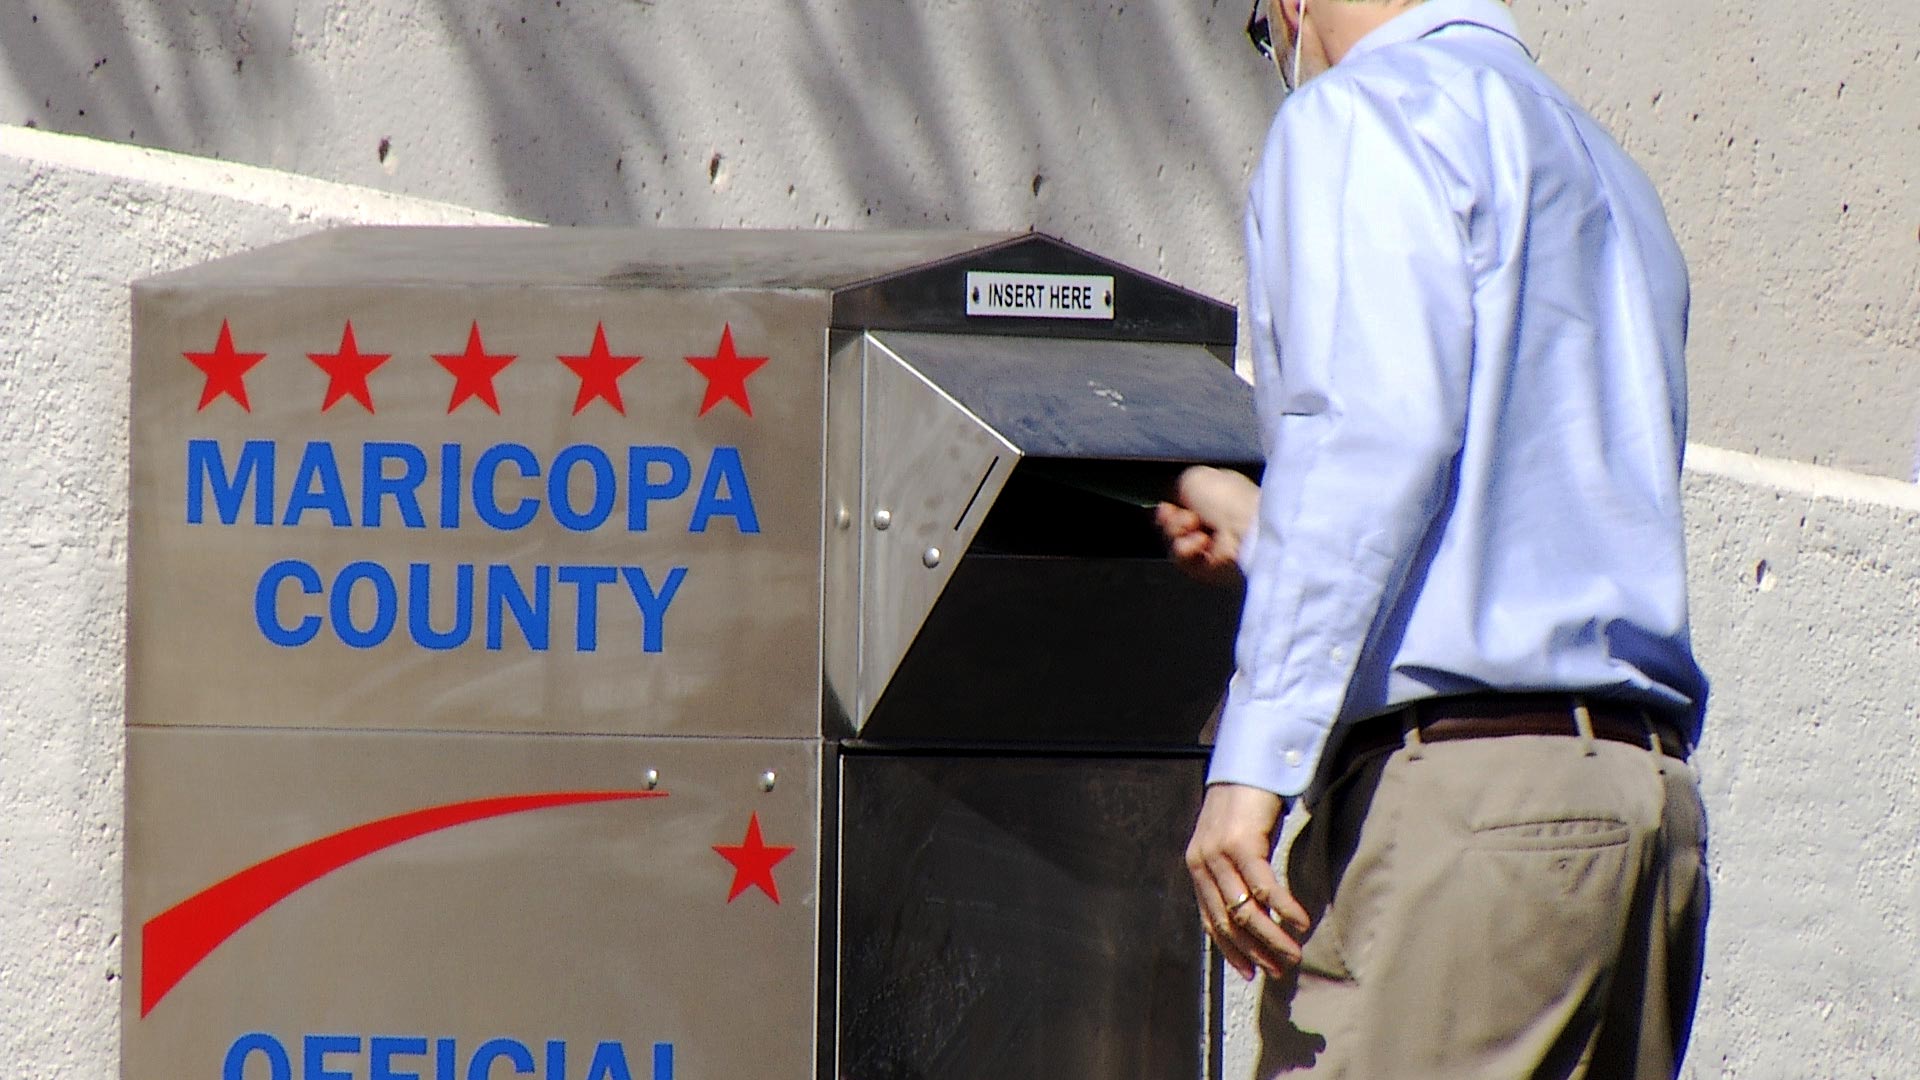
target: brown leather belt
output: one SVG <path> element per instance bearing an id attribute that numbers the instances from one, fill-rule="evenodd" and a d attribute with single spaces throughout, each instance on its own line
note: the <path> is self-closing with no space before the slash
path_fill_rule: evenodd
<path id="1" fill-rule="evenodd" d="M 1378 750 L 1398 746 L 1404 741 L 1407 715 L 1411 711 L 1423 742 L 1432 743 L 1469 739 L 1521 736 L 1577 736 L 1579 731 L 1575 716 L 1576 695 L 1560 693 L 1490 693 L 1427 700 L 1356 724 L 1341 740 L 1329 775 L 1338 776 L 1357 758 Z M 1670 720 L 1643 706 L 1602 698 L 1585 698 L 1595 738 L 1651 748 L 1655 737 L 1663 754 L 1686 761 L 1692 747 Z"/>

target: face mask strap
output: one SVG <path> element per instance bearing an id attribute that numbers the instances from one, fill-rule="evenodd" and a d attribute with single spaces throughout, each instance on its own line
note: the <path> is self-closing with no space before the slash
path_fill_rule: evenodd
<path id="1" fill-rule="evenodd" d="M 1282 71 L 1283 82 L 1291 93 L 1299 84 L 1307 11 L 1307 0 L 1300 0 L 1294 36 L 1294 45 L 1291 72 Z"/>

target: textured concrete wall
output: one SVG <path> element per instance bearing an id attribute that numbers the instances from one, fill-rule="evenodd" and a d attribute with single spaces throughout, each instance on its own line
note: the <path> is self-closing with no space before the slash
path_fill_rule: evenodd
<path id="1" fill-rule="evenodd" d="M 10 128 L 0 128 L 0 272 L 8 300 L 0 308 L 0 1076 L 42 1079 L 104 1080 L 117 1074 L 118 1034 L 126 484 L 130 280 L 332 225 L 351 222 L 458 223 L 499 219 L 456 208 L 242 167 L 202 162 Z"/>
<path id="2" fill-rule="evenodd" d="M 540 0 L 89 0 L 17 0 L 0 8 L 0 120 L 253 163 L 557 223 L 798 226 L 943 225 L 1041 228 L 1217 295 L 1236 295 L 1241 275 L 1236 220 L 1245 175 L 1274 101 L 1273 80 L 1241 36 L 1245 0 Z M 1920 202 L 1920 5 L 1884 0 L 1707 4 L 1651 0 L 1514 0 L 1548 67 L 1615 128 L 1665 192 L 1696 275 L 1695 436 L 1712 444 L 1910 479 L 1920 411 Z"/>
<path id="3" fill-rule="evenodd" d="M 731 4 L 689 0 L 366 0 L 217 0 L 204 4 L 133 0 L 89 4 L 20 0 L 0 13 L 0 120 L 255 163 L 562 224 L 802 227 L 1042 227 L 1154 270 L 1165 260 L 1183 282 L 1222 295 L 1237 287 L 1240 190 L 1277 91 L 1240 32 L 1246 13 L 1239 0 L 1116 3 L 1109 0 L 743 0 Z"/>
<path id="4" fill-rule="evenodd" d="M 1717 683 L 1700 765 L 1711 820 L 1714 893 L 1709 969 L 1692 1063 L 1696 1077 L 1815 1078 L 1920 1076 L 1920 828 L 1920 710 L 1913 695 L 1920 678 L 1920 496 L 1911 487 L 1848 485 L 1842 499 L 1809 495 L 1821 480 L 1719 455 L 1715 473 L 1696 472 L 1688 486 L 1692 584 L 1699 655 Z"/>

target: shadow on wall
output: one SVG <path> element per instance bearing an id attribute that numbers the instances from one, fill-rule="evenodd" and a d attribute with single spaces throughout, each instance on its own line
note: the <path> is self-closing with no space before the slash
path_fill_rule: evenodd
<path id="1" fill-rule="evenodd" d="M 298 60 L 290 0 L 217 2 L 205 9 L 165 0 L 98 0 L 74 4 L 59 0 L 19 0 L 0 15 L 0 99 L 6 102 L 0 121 L 194 154 L 275 166 L 277 102 L 310 100 L 321 88 Z"/>
<path id="2" fill-rule="evenodd" d="M 1275 99 L 1270 77 L 1240 35 L 1243 4 L 1188 0 L 690 0 L 213 0 L 194 6 L 171 0 L 19 0 L 0 19 L 0 120 L 274 167 L 563 224 L 654 222 L 684 225 L 1046 227 L 1113 246 L 1204 232 L 1211 242 L 1235 240 L 1244 179 Z"/>

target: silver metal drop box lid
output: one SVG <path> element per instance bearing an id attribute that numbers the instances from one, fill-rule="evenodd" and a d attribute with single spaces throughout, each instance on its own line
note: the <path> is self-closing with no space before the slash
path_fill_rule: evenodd
<path id="1" fill-rule="evenodd" d="M 825 662 L 831 700 L 848 736 L 880 741 L 1190 745 L 1217 703 L 1231 664 L 1219 643 L 1231 639 L 1239 596 L 1189 582 L 1169 563 L 1151 512 L 1186 466 L 1203 462 L 1256 472 L 1261 455 L 1250 390 L 1230 369 L 1233 309 L 1096 258 L 1048 237 L 1030 236 L 836 293 L 829 373 Z M 1109 320 L 964 316 L 960 301 L 972 281 L 1001 268 L 1046 278 L 1110 279 L 1116 317 Z"/>

